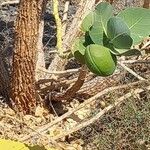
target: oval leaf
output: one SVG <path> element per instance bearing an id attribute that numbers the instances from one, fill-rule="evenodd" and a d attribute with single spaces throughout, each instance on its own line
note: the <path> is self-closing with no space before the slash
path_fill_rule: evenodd
<path id="1" fill-rule="evenodd" d="M 82 37 L 77 39 L 76 39 L 74 43 L 72 48 L 72 52 L 74 56 L 79 62 L 84 64 L 85 60 L 84 62 L 84 56 L 86 47 L 84 45 L 85 41 L 84 37 Z"/>
<path id="2" fill-rule="evenodd" d="M 92 72 L 100 76 L 108 76 L 112 74 L 115 71 L 116 67 L 116 56 L 110 53 L 109 49 L 100 45 L 92 44 L 88 46 L 85 52 L 85 61 L 87 66 L 90 70 Z"/>
<path id="3" fill-rule="evenodd" d="M 102 27 L 98 24 L 94 24 L 89 31 L 89 34 L 92 40 L 95 44 L 101 44 L 102 46 L 103 42 L 103 32 L 104 32 Z"/>
<path id="4" fill-rule="evenodd" d="M 124 51 L 126 52 L 121 53 L 122 56 L 140 56 L 141 54 L 141 52 L 137 49 L 131 49 L 129 50 Z"/>
<path id="5" fill-rule="evenodd" d="M 127 34 L 126 33 L 122 33 L 124 34 L 119 35 L 115 38 L 111 40 L 111 42 L 115 48 L 122 49 L 130 49 L 132 45 L 133 41 L 131 37 Z"/>
<path id="6" fill-rule="evenodd" d="M 95 44 L 103 44 L 103 33 L 107 34 L 106 29 L 107 31 L 107 24 L 108 20 L 112 17 L 113 13 L 113 9 L 111 5 L 108 3 L 103 2 L 98 5 L 97 6 L 95 9 L 95 13 L 94 22 L 93 26 L 90 28 L 89 33 L 90 36 L 92 40 Z"/>
<path id="7" fill-rule="evenodd" d="M 145 37 L 150 35 L 150 9 L 140 8 L 128 8 L 123 11 L 121 11 L 118 15 L 118 17 L 121 17 L 127 24 L 131 32 L 131 36 L 133 40 L 133 43 L 136 44 L 137 44 L 142 41 Z"/>
<path id="8" fill-rule="evenodd" d="M 104 2 L 102 2 L 96 6 L 95 11 L 96 15 L 95 18 L 96 20 L 94 22 L 99 24 L 103 29 L 104 32 L 107 36 L 107 23 L 109 19 L 113 16 L 113 9 L 112 5 L 108 4 L 110 3 Z"/>
<path id="9" fill-rule="evenodd" d="M 85 32 L 88 31 L 89 31 L 90 27 L 93 25 L 94 21 L 95 12 L 90 12 L 83 20 L 81 26 L 81 30 Z"/>
<path id="10" fill-rule="evenodd" d="M 130 31 L 128 27 L 124 21 L 120 18 L 116 17 L 111 17 L 113 18 L 110 18 L 107 24 L 107 35 L 110 40 L 110 41 L 114 46 L 115 48 L 124 49 L 128 49 L 132 46 L 132 42 L 133 42 L 131 37 L 130 36 Z"/>

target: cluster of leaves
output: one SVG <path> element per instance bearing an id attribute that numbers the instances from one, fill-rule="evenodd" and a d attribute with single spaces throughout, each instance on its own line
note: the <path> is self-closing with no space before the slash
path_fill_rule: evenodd
<path id="1" fill-rule="evenodd" d="M 98 75 L 102 76 L 106 76 L 110 75 L 115 71 L 117 62 L 117 56 L 123 56 L 139 55 L 140 51 L 136 49 L 133 49 L 133 45 L 140 43 L 145 37 L 150 35 L 150 10 L 142 8 L 128 8 L 122 11 L 117 15 L 113 15 L 113 7 L 109 3 L 103 2 L 96 6 L 95 10 L 90 12 L 85 18 L 82 23 L 81 28 L 84 34 L 84 35 L 76 40 L 73 47 L 72 51 L 75 58 L 82 64 L 86 64 L 90 71 Z"/>

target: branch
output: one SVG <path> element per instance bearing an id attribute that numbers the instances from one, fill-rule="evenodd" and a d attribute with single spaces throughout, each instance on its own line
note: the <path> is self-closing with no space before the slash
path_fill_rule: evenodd
<path id="1" fill-rule="evenodd" d="M 126 70 L 134 76 L 140 80 L 146 80 L 146 79 L 142 77 L 135 72 L 131 69 L 127 67 L 127 66 L 120 62 L 117 63 L 124 68 Z"/>
<path id="2" fill-rule="evenodd" d="M 63 56 L 63 50 L 62 47 L 63 49 L 62 44 L 62 25 L 61 20 L 59 16 L 59 7 L 58 9 L 59 5 L 58 0 L 53 0 L 53 13 L 55 18 L 57 31 L 57 36 L 56 34 L 57 38 L 57 48 L 60 56 Z"/>
<path id="3" fill-rule="evenodd" d="M 67 21 L 68 13 L 70 1 L 67 0 L 65 3 L 63 15 L 62 24 L 63 22 L 62 29 L 63 34 L 62 34 L 64 38 L 65 32 L 66 34 Z"/>
<path id="4" fill-rule="evenodd" d="M 42 67 L 40 67 L 36 70 L 39 71 L 37 70 L 44 72 L 48 74 L 53 74 L 57 75 L 64 74 L 72 73 L 76 73 L 80 70 L 78 69 L 70 69 L 62 71 L 50 71 Z"/>
<path id="5" fill-rule="evenodd" d="M 122 60 L 118 62 L 125 64 L 139 63 L 144 63 L 149 64 L 150 62 L 150 61 L 146 60 L 144 60 L 140 59 L 142 60 Z"/>
<path id="6" fill-rule="evenodd" d="M 83 67 L 80 69 L 80 72 L 77 80 L 74 85 L 65 92 L 65 93 L 58 95 L 57 94 L 53 96 L 52 95 L 52 99 L 56 101 L 67 100 L 72 97 L 77 93 L 75 92 L 78 92 L 82 86 L 84 82 L 86 77 L 87 69 L 85 66 L 81 66 Z"/>
<path id="7" fill-rule="evenodd" d="M 0 4 L 0 6 L 9 5 L 15 4 L 19 4 L 20 0 L 15 0 L 11 1 L 3 2 Z"/>

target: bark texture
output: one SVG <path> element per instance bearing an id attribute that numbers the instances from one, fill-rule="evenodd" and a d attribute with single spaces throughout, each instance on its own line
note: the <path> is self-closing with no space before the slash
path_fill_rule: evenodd
<path id="1" fill-rule="evenodd" d="M 11 98 L 16 110 L 25 114 L 31 113 L 34 109 L 36 105 L 36 99 L 35 78 L 36 59 L 37 51 L 37 44 L 38 38 L 39 24 L 42 12 L 42 10 L 43 0 L 21 0 L 19 6 L 19 13 L 17 17 L 15 28 L 16 35 L 15 36 L 15 47 L 13 59 L 13 67 L 11 81 Z"/>

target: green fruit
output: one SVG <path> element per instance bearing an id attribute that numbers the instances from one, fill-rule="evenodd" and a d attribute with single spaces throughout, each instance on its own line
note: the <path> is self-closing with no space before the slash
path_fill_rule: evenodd
<path id="1" fill-rule="evenodd" d="M 116 68 L 116 63 L 117 61 L 116 56 L 111 53 L 109 49 L 103 46 L 95 44 L 92 44 L 88 46 L 85 52 L 85 62 L 87 66 L 90 70 L 92 72 L 100 76 L 107 76 L 112 75 Z"/>

